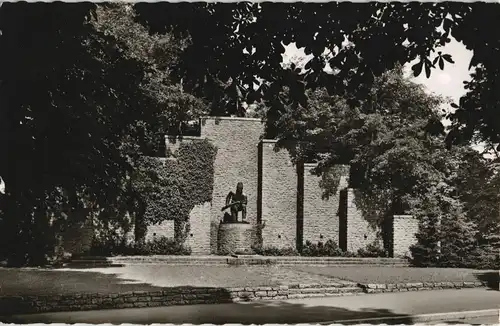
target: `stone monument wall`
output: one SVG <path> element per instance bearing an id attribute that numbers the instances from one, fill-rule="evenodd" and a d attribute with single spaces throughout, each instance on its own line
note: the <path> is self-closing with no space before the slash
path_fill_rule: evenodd
<path id="1" fill-rule="evenodd" d="M 190 217 L 191 229 L 187 241 L 194 254 L 217 254 L 218 244 L 218 230 L 223 214 L 220 209 L 225 205 L 225 198 L 229 191 L 234 191 L 238 182 L 244 183 L 244 191 L 248 198 L 247 219 L 253 227 L 252 232 L 256 231 L 255 225 L 260 221 L 266 224 L 261 234 L 262 245 L 280 248 L 295 248 L 297 243 L 297 222 L 299 213 L 298 194 L 303 195 L 302 234 L 303 242 L 308 240 L 314 243 L 331 239 L 339 243 L 341 247 L 353 252 L 365 247 L 380 237 L 380 233 L 356 206 L 354 199 L 354 189 L 348 189 L 348 169 L 343 170 L 337 192 L 328 199 L 322 199 L 323 190 L 320 186 L 321 178 L 310 174 L 315 164 L 305 164 L 303 173 L 297 173 L 297 169 L 292 163 L 289 153 L 284 149 L 275 151 L 276 141 L 263 139 L 264 126 L 260 119 L 207 117 L 201 119 L 200 137 L 184 137 L 181 141 L 195 141 L 199 139 L 209 139 L 218 149 L 214 167 L 214 185 L 212 202 L 201 205 L 193 210 Z M 395 218 L 394 225 L 394 254 L 408 251 L 411 240 L 407 233 L 416 227 L 409 219 Z M 173 234 L 173 224 L 169 226 L 151 226 L 147 231 L 166 236 Z M 174 142 L 167 136 L 166 144 L 169 151 L 175 151 L 180 144 L 179 140 Z M 258 238 L 253 235 L 254 241 Z"/>
<path id="2" fill-rule="evenodd" d="M 375 221 L 371 220 L 367 217 L 363 215 L 362 211 L 356 206 L 355 197 L 355 189 L 347 189 L 346 196 L 346 204 L 347 208 L 346 221 L 346 226 L 347 250 L 356 253 L 359 249 L 366 248 L 367 245 L 371 244 L 376 240 L 382 241 L 380 238 L 380 229 L 376 225 Z"/>
<path id="3" fill-rule="evenodd" d="M 263 246 L 270 246 L 280 248 L 296 248 L 296 243 L 297 196 L 297 174 L 296 169 L 291 160 L 289 153 L 284 149 L 277 151 L 275 149 L 276 141 L 272 140 L 263 140 L 261 144 L 262 156 L 262 183 L 261 188 L 262 194 L 262 220 L 265 226 L 262 230 Z"/>
<path id="4" fill-rule="evenodd" d="M 147 228 L 145 239 L 146 241 L 150 241 L 154 239 L 155 238 L 161 237 L 174 238 L 175 234 L 174 229 L 174 221 L 172 220 L 166 220 L 161 223 L 152 225 L 148 225 Z"/>
<path id="5" fill-rule="evenodd" d="M 331 239 L 338 244 L 339 240 L 339 236 L 340 196 L 340 192 L 348 186 L 348 167 L 345 168 L 346 174 L 339 176 L 339 184 L 336 193 L 332 195 L 328 198 L 324 198 L 324 190 L 320 184 L 322 177 L 314 175 L 310 172 L 316 167 L 316 164 L 304 164 L 304 194 L 303 205 L 304 209 L 303 226 L 303 240 L 304 244 L 308 240 L 313 243 L 324 242 Z"/>
<path id="6" fill-rule="evenodd" d="M 260 140 L 264 132 L 264 124 L 258 119 L 225 117 L 223 118 L 210 117 L 201 119 L 201 137 L 209 139 L 218 149 L 214 167 L 214 184 L 212 205 L 210 211 L 211 220 L 210 233 L 210 252 L 215 254 L 217 250 L 217 238 L 219 223 L 223 216 L 221 209 L 225 204 L 225 200 L 229 191 L 235 191 L 238 182 L 242 182 L 244 186 L 244 193 L 248 196 L 247 213 L 247 221 L 254 225 L 257 221 L 258 175 L 258 148 Z"/>
<path id="7" fill-rule="evenodd" d="M 409 248 L 417 242 L 416 235 L 419 227 L 418 223 L 418 219 L 413 216 L 409 215 L 395 215 L 393 219 L 393 253 L 394 257 L 411 257 L 411 253 Z"/>
<path id="8" fill-rule="evenodd" d="M 185 244 L 191 248 L 193 255 L 206 255 L 210 254 L 210 230 L 211 218 L 210 211 L 212 207 L 211 203 L 207 202 L 202 205 L 198 205 L 191 211 L 190 218 L 190 225 L 191 229 L 186 240 Z"/>

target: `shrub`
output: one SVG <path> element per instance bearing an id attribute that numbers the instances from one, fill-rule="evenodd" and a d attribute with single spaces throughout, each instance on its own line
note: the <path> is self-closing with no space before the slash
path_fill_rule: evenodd
<path id="1" fill-rule="evenodd" d="M 441 252 L 439 266 L 444 267 L 468 267 L 474 264 L 472 257 L 477 248 L 475 227 L 473 223 L 467 221 L 466 217 L 456 212 L 453 214 L 447 214 L 442 218 L 441 227 Z"/>
<path id="2" fill-rule="evenodd" d="M 292 248 L 279 248 L 268 246 L 270 247 L 252 247 L 255 253 L 260 255 L 267 256 L 299 256 L 299 252 L 296 249 Z"/>
<path id="3" fill-rule="evenodd" d="M 416 235 L 417 243 L 411 246 L 410 249 L 412 255 L 411 264 L 420 267 L 430 267 L 437 266 L 440 256 L 440 250 L 439 245 L 440 235 L 437 215 L 433 214 L 429 214 L 429 216 L 421 216 L 419 223 L 419 230 Z"/>
<path id="4" fill-rule="evenodd" d="M 129 244 L 122 242 L 107 241 L 107 242 L 94 240 L 91 250 L 88 254 L 95 256 L 112 256 L 121 255 L 125 256 L 142 255 L 191 255 L 191 250 L 190 248 L 178 243 L 175 239 L 164 237 L 159 237 L 146 242 L 140 242 Z"/>
<path id="5" fill-rule="evenodd" d="M 316 245 L 309 241 L 306 242 L 302 249 L 301 254 L 303 256 L 315 257 L 319 257 L 323 256 L 326 257 L 341 257 L 352 256 L 352 254 L 344 251 L 338 247 L 338 245 L 332 240 L 327 240 L 326 243 L 318 242 Z"/>
<path id="6" fill-rule="evenodd" d="M 374 242 L 366 246 L 366 248 L 362 248 L 358 250 L 357 255 L 359 257 L 387 257 L 387 255 L 385 251 L 380 245 L 378 242 Z"/>
<path id="7" fill-rule="evenodd" d="M 139 244 L 136 248 L 139 253 L 143 255 L 191 255 L 191 249 L 185 245 L 181 244 L 174 239 L 169 238 L 162 236 L 154 239 L 143 244 Z"/>

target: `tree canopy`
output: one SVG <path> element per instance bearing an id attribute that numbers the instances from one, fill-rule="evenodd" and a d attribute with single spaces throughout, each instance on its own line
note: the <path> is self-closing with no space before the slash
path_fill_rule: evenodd
<path id="1" fill-rule="evenodd" d="M 479 139 L 497 145 L 500 141 L 500 121 L 496 116 L 499 98 L 495 88 L 500 68 L 497 59 L 500 39 L 494 27 L 500 16 L 500 5 L 479 3 L 326 3 L 322 4 L 236 3 L 141 3 L 134 5 L 137 15 L 127 6 L 100 6 L 90 3 L 2 3 L 0 10 L 0 82 L 0 144 L 1 148 L 0 175 L 7 186 L 1 209 L 8 224 L 17 257 L 26 261 L 28 252 L 40 251 L 27 260 L 40 261 L 44 258 L 41 242 L 53 218 L 78 209 L 102 210 L 106 207 L 120 208 L 131 195 L 127 186 L 133 165 L 129 161 L 135 157 L 157 153 L 157 142 L 162 143 L 162 133 L 182 132 L 184 122 L 205 113 L 216 115 L 246 115 L 243 103 L 265 102 L 269 134 L 284 138 L 307 137 L 323 141 L 331 138 L 327 132 L 342 136 L 341 141 L 327 145 L 362 165 L 376 167 L 366 180 L 398 178 L 388 170 L 432 176 L 423 163 L 416 160 L 415 147 L 437 164 L 446 156 L 436 142 L 441 136 L 427 140 L 422 133 L 439 134 L 443 130 L 437 121 L 442 117 L 426 110 L 440 101 L 416 96 L 416 104 L 407 103 L 408 115 L 416 114 L 411 124 L 399 114 L 383 111 L 395 120 L 386 125 L 380 121 L 381 111 L 395 108 L 391 98 L 377 98 L 388 107 L 370 108 L 373 91 L 386 71 L 420 58 L 413 71 L 427 75 L 453 61 L 451 55 L 439 52 L 439 48 L 454 38 L 474 53 L 470 66 L 475 69 L 471 81 L 466 83 L 467 92 L 456 105 L 448 138 L 449 144 Z M 302 70 L 282 66 L 284 46 L 293 42 L 313 57 Z M 288 133 L 287 117 L 300 118 L 304 111 L 329 120 L 331 125 L 322 125 L 323 131 L 315 135 L 311 124 L 297 127 L 294 135 Z M 383 162 L 393 162 L 399 154 L 415 165 L 382 165 L 371 156 L 375 152 Z M 365 154 L 348 144 L 359 141 Z M 413 186 L 423 186 L 416 177 Z M 390 151 L 397 141 L 398 152 Z M 422 119 L 424 112 L 434 119 Z M 410 136 L 402 139 L 397 132 Z"/>
<path id="2" fill-rule="evenodd" d="M 4 3 L 0 9 L 1 46 L 0 81 L 2 159 L 0 161 L 0 174 L 6 183 L 6 195 L 1 199 L 5 230 L 10 230 L 6 239 L 14 250 L 9 253 L 21 262 L 35 263 L 43 261 L 50 247 L 40 246 L 44 238 L 50 238 L 50 225 L 53 220 L 63 220 L 73 212 L 83 209 L 105 216 L 121 214 L 132 207 L 126 207 L 132 195 L 127 185 L 132 171 L 131 158 L 156 153 L 158 146 L 167 130 L 178 129 L 179 121 L 190 119 L 189 114 L 203 107 L 201 101 L 182 91 L 179 86 L 169 81 L 167 68 L 183 43 L 170 41 L 156 42 L 159 38 L 151 38 L 140 25 L 134 23 L 132 14 L 123 16 L 117 21 L 108 18 L 124 7 L 112 8 L 104 12 L 91 3 L 68 4 L 60 3 Z M 154 56 L 162 52 L 162 61 Z M 153 53 L 148 55 L 149 46 L 153 46 Z M 131 43 L 131 34 L 136 40 Z"/>
<path id="3" fill-rule="evenodd" d="M 499 66 L 495 57 L 499 50 L 499 38 L 492 27 L 500 16 L 499 4 L 473 3 L 373 3 L 359 4 L 342 2 L 318 3 L 256 3 L 240 2 L 231 4 L 213 3 L 141 3 L 136 5 L 140 20 L 154 31 L 170 31 L 179 35 L 191 34 L 192 40 L 176 70 L 177 78 L 183 78 L 187 89 L 211 99 L 216 97 L 225 89 L 222 85 L 232 85 L 232 94 L 250 102 L 261 97 L 267 99 L 273 110 L 278 111 L 282 105 L 278 95 L 284 86 L 290 87 L 294 102 L 306 105 L 305 89 L 326 87 L 330 94 L 347 95 L 354 106 L 366 97 L 374 79 L 397 65 L 419 60 L 412 68 L 416 75 L 424 71 L 428 78 L 433 70 L 454 62 L 450 54 L 440 52 L 440 47 L 455 39 L 474 52 L 469 66 L 476 69 L 471 81 L 466 83 L 467 92 L 455 106 L 456 110 L 451 116 L 453 123 L 448 139 L 449 143 L 468 141 L 476 137 L 498 144 L 500 132 L 497 104 L 498 99 L 493 86 L 498 78 Z M 284 46 L 293 42 L 313 57 L 306 65 L 306 71 L 300 74 L 291 69 L 287 71 L 281 68 Z M 232 102 L 228 110 L 236 110 Z M 325 72 L 327 66 L 332 73 Z"/>

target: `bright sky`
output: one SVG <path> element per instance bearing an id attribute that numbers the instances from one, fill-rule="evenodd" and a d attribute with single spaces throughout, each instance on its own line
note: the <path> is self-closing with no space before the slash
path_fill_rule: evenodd
<path id="1" fill-rule="evenodd" d="M 465 94 L 463 82 L 470 79 L 468 67 L 472 56 L 472 52 L 466 49 L 464 45 L 456 41 L 452 37 L 452 41 L 443 47 L 439 48 L 438 51 L 450 54 L 455 63 L 452 64 L 445 62 L 444 70 L 436 69 L 432 71 L 430 78 L 426 77 L 424 71 L 417 78 L 412 77 L 411 67 L 414 63 L 410 63 L 405 66 L 408 76 L 410 76 L 418 83 L 423 84 L 428 92 L 435 93 L 449 98 L 457 104 L 460 97 Z M 299 61 L 304 64 L 308 61 L 303 51 L 296 48 L 294 44 L 287 46 L 285 54 L 283 55 L 285 63 L 292 61 L 295 62 Z M 477 150 L 481 150 L 482 146 L 474 146 Z M 442 121 L 445 125 L 449 125 L 449 121 Z M 449 110 L 449 105 L 445 105 L 443 108 Z"/>
<path id="2" fill-rule="evenodd" d="M 469 80 L 468 66 L 473 53 L 468 50 L 460 43 L 452 39 L 453 41 L 438 50 L 450 54 L 455 62 L 454 64 L 445 63 L 445 70 L 436 69 L 432 71 L 430 78 L 427 79 L 424 72 L 418 77 L 413 80 L 424 85 L 429 92 L 433 92 L 450 98 L 456 102 L 465 92 L 462 81 Z M 297 49 L 293 43 L 286 47 L 286 53 L 283 55 L 285 64 L 291 60 L 295 62 L 300 61 L 304 64 L 308 61 L 302 49 Z M 408 75 L 411 75 L 411 67 L 413 63 L 406 65 Z"/>

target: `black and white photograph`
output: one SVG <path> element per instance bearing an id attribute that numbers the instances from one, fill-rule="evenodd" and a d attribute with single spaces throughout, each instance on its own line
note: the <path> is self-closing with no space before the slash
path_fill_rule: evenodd
<path id="1" fill-rule="evenodd" d="M 165 1 L 129 1 L 101 2 L 0 2 L 0 324 L 208 324 L 435 325 L 439 324 L 500 325 L 500 2 L 423 2 Z"/>

